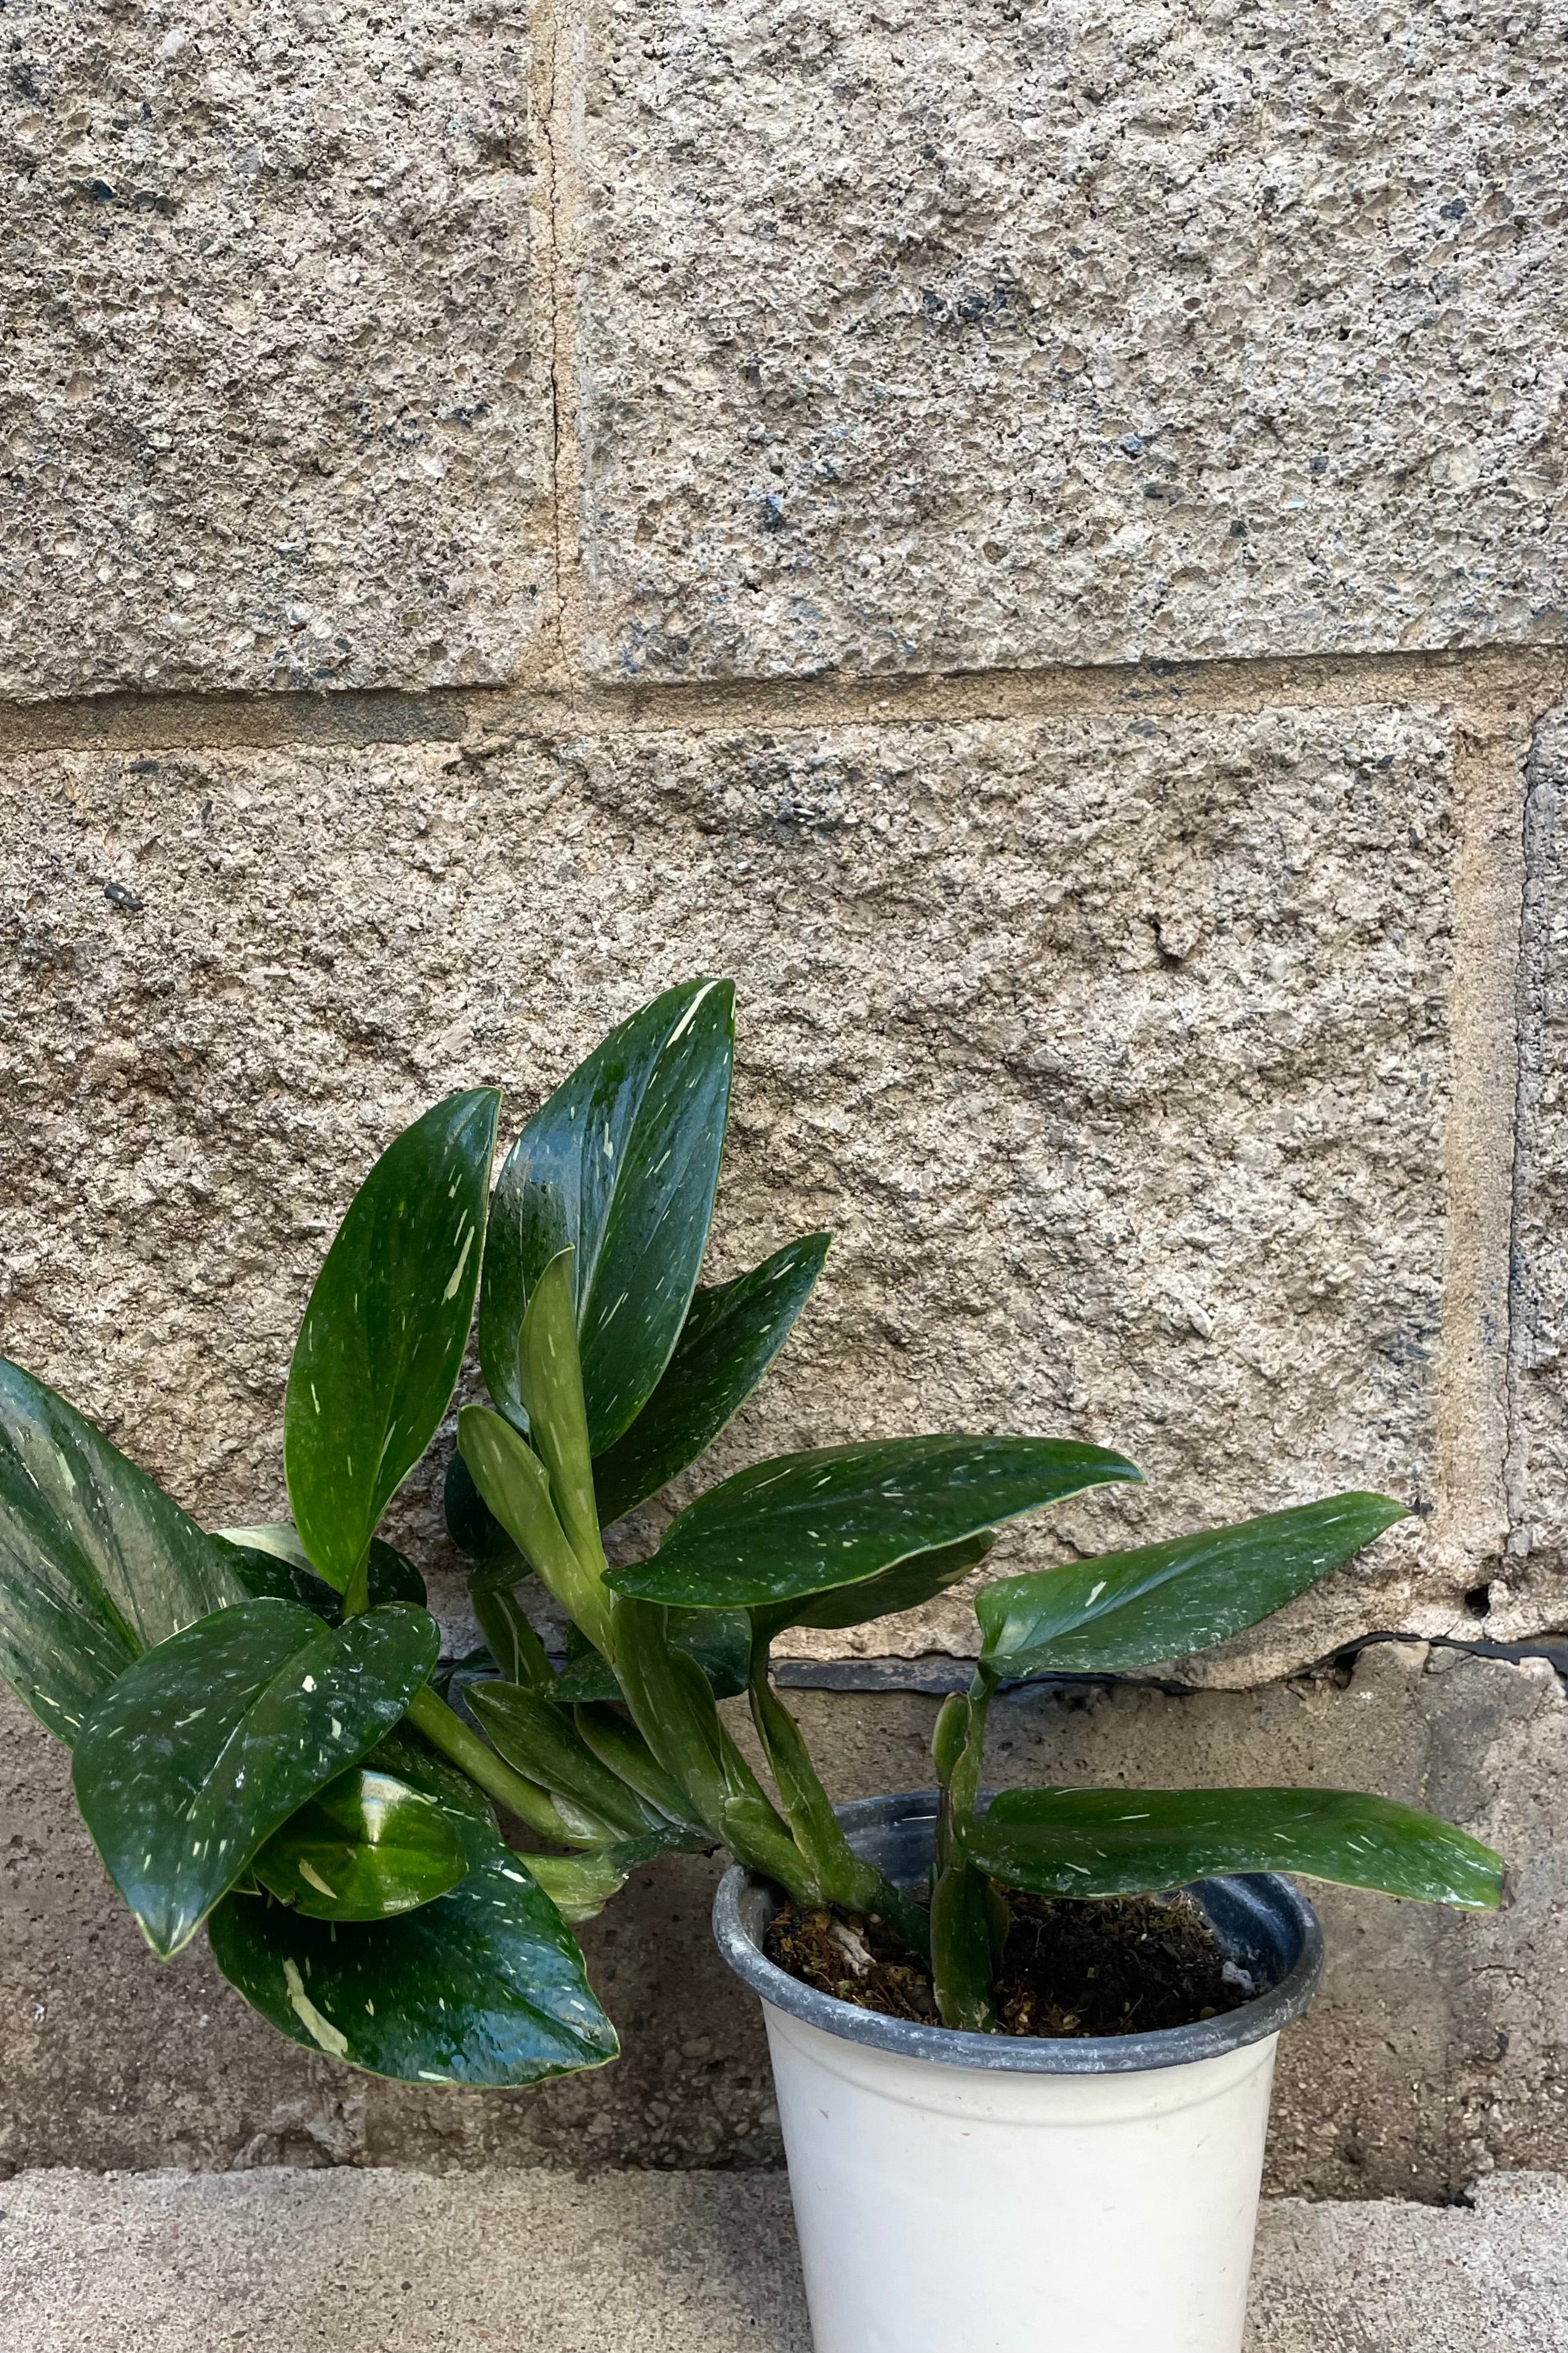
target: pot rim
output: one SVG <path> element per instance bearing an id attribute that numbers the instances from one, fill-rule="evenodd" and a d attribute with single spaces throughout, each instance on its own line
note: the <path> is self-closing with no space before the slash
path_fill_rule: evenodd
<path id="1" fill-rule="evenodd" d="M 1305 2010 L 1317 1989 L 1323 1965 L 1322 1936 L 1314 1909 L 1291 1881 L 1278 1873 L 1218 1875 L 1194 1883 L 1188 1890 L 1207 1911 L 1206 1890 L 1216 1905 L 1250 1913 L 1261 1929 L 1293 1956 L 1284 1974 L 1262 1994 L 1221 2017 L 1141 2034 L 1091 2038 L 1012 2037 L 934 2027 L 861 2009 L 810 1988 L 768 1960 L 744 1923 L 741 1905 L 749 1893 L 773 1888 L 780 1904 L 788 1899 L 763 1875 L 731 1863 L 715 1894 L 712 1921 L 716 1942 L 727 1964 L 766 2004 L 828 2034 L 910 2058 L 960 2068 L 1015 2073 L 1087 2074 L 1137 2072 L 1196 2063 L 1273 2037 Z M 906 1823 L 935 1822 L 938 1791 L 927 1790 L 851 1802 L 835 1810 L 850 1839 Z"/>

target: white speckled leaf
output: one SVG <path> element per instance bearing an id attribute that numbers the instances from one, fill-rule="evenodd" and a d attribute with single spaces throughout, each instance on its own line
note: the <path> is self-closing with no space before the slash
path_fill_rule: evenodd
<path id="1" fill-rule="evenodd" d="M 493 1089 L 447 1097 L 398 1136 L 376 1163 L 351 1203 L 312 1291 L 290 1364 L 285 1409 L 285 1468 L 295 1524 L 314 1569 L 344 1592 L 384 1510 L 434 1435 L 450 1399 L 468 1334 L 482 1256 L 489 1177 L 500 1098 Z"/>
<path id="2" fill-rule="evenodd" d="M 581 1952 L 550 1898 L 495 1834 L 473 1820 L 458 1819 L 468 1870 L 453 1892 L 395 1921 L 358 1926 L 313 1921 L 266 1898 L 229 1895 L 212 1915 L 208 1936 L 220 1968 L 255 2009 L 296 2042 L 376 2074 L 407 2081 L 499 2087 L 521 2085 L 605 2063 L 618 2055 L 618 2040 L 588 1986 Z"/>
<path id="3" fill-rule="evenodd" d="M 824 1265 L 831 1237 L 819 1231 L 799 1239 L 733 1282 L 697 1292 L 663 1377 L 631 1426 L 593 1465 L 599 1521 L 607 1525 L 636 1507 L 703 1452 L 760 1383 L 787 1338 Z"/>
<path id="4" fill-rule="evenodd" d="M 994 1582 L 978 1595 L 975 1606 L 984 1637 L 983 1656 L 999 1675 L 1121 1672 L 1190 1655 L 1258 1622 L 1346 1562 L 1406 1514 L 1405 1506 L 1374 1493 L 1351 1493 L 1126 1552 L 1104 1555 Z"/>
<path id="5" fill-rule="evenodd" d="M 993 1801 L 986 1816 L 963 1826 L 964 1846 L 982 1871 L 1036 1894 L 1092 1897 L 1157 1892 L 1187 1884 L 1210 1873 L 1280 1871 L 1466 1908 L 1496 1908 L 1500 1900 L 1502 1866 L 1499 1856 L 1468 1834 L 1397 1801 L 1333 1789 L 1226 1788 L 1187 1791 L 1058 1788 L 1005 1792 Z"/>
<path id="6" fill-rule="evenodd" d="M 759 1462 L 710 1491 L 675 1518 L 653 1558 L 611 1573 L 614 1589 L 643 1599 L 700 1608 L 752 1607 L 837 1588 L 869 1577 L 916 1554 L 944 1546 L 1092 1486 L 1140 1478 L 1134 1466 L 1112 1451 L 1076 1441 L 1022 1437 L 928 1436 L 819 1449 Z"/>
<path id="7" fill-rule="evenodd" d="M 334 1630 L 298 1603 L 265 1599 L 216 1612 L 152 1651 L 119 1678 L 89 1716 L 75 1748 L 72 1783 L 84 1819 L 107 1868 L 156 1954 L 169 1958 L 187 1942 L 215 1902 L 242 1873 L 261 1844 L 321 1786 L 361 1758 L 396 1724 L 437 1662 L 439 1633 L 427 1613 L 403 1605 L 377 1608 Z"/>
<path id="8" fill-rule="evenodd" d="M 334 1778 L 289 1817 L 256 1853 L 252 1874 L 271 1894 L 312 1918 L 365 1923 L 398 1916 L 448 1892 L 464 1877 L 467 1865 L 454 1819 L 434 1797 L 383 1771 L 357 1766 Z"/>
<path id="9" fill-rule="evenodd" d="M 518 1341 L 529 1295 L 549 1261 L 571 1247 L 585 1407 L 593 1452 L 605 1451 L 627 1430 L 662 1376 L 688 1314 L 708 1236 L 727 1115 L 732 1059 L 733 987 L 727 980 L 692 981 L 666 992 L 611 1033 L 529 1121 L 504 1163 L 492 1204 L 479 1320 L 480 1361 L 492 1398 L 513 1419 L 527 1421 L 517 1371 Z"/>
<path id="10" fill-rule="evenodd" d="M 62 1398 L 13 1364 L 0 1360 L 0 1672 L 51 1732 L 71 1744 L 103 1692 L 142 1654 L 209 1613 L 248 1598 L 238 1563 Z"/>

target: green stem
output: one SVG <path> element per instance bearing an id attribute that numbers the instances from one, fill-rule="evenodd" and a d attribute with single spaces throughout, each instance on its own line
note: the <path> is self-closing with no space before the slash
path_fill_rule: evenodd
<path id="1" fill-rule="evenodd" d="M 619 1597 L 615 1603 L 615 1667 L 633 1720 L 658 1762 L 689 1797 L 715 1840 L 727 1846 L 739 1861 L 777 1881 L 798 1904 L 816 1905 L 824 1899 L 816 1872 L 775 1810 L 722 1722 L 706 1678 L 694 1661 L 669 1646 L 663 1607 Z"/>
<path id="2" fill-rule="evenodd" d="M 752 1715 L 797 1845 L 812 1865 L 827 1898 L 853 1911 L 873 1914 L 888 1921 L 922 1959 L 930 1955 L 930 1920 L 926 1912 L 868 1862 L 855 1854 L 817 1774 L 796 1721 L 769 1682 L 765 1648 L 754 1667 L 748 1689 Z"/>
<path id="3" fill-rule="evenodd" d="M 411 1703 L 406 1716 L 428 1741 L 503 1808 L 542 1835 L 573 1847 L 591 1847 L 603 1843 L 605 1834 L 601 1829 L 591 1833 L 566 1821 L 544 1789 L 513 1770 L 426 1685 Z"/>
<path id="4" fill-rule="evenodd" d="M 985 1725 L 995 1679 L 981 1665 L 966 1695 L 953 1694 L 943 1704 L 933 1746 L 942 1788 L 937 1828 L 931 1897 L 931 1938 L 933 1979 L 939 2012 L 946 2025 L 970 2031 L 996 2031 L 998 2022 L 993 2000 L 994 1961 L 989 1883 L 964 1854 L 960 1835 L 962 1823 L 973 1815 L 983 1778 Z"/>
<path id="5" fill-rule="evenodd" d="M 342 1615 L 345 1619 L 365 1612 L 369 1607 L 368 1577 L 370 1549 L 368 1544 L 351 1575 L 343 1598 Z"/>

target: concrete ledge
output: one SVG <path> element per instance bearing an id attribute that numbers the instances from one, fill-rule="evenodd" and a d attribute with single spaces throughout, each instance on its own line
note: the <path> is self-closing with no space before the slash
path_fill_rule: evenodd
<path id="1" fill-rule="evenodd" d="M 611 2173 L 576 2179 L 535 2169 L 437 2177 L 392 2170 L 277 2168 L 236 2174 L 28 2172 L 0 2184 L 0 2301 L 8 2353 L 810 2353 L 784 2180 L 781 2175 Z M 1269 2201 L 1260 2228 L 1248 2353 L 1568 2353 L 1568 2178 L 1522 2173 L 1489 2178 L 1468 2208 Z"/>

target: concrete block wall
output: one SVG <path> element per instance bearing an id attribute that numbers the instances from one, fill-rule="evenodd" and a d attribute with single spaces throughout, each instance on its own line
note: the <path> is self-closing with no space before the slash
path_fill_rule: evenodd
<path id="1" fill-rule="evenodd" d="M 742 990 L 737 1096 L 713 1272 L 824 1223 L 838 1234 L 827 1277 L 771 1385 L 715 1450 L 716 1472 L 780 1447 L 942 1425 L 1068 1430 L 1126 1447 L 1150 1483 L 1010 1536 L 1008 1568 L 1356 1483 L 1407 1497 L 1417 1517 L 1322 1591 L 1154 1692 L 1113 1685 L 1019 1701 L 1016 1772 L 1361 1780 L 1444 1807 L 1509 1849 L 1518 1900 L 1494 1925 L 1331 1897 L 1338 1973 L 1283 2069 L 1272 2178 L 1311 2195 L 1453 2194 L 1476 2169 L 1565 2161 L 1563 1685 L 1568 1646 L 1565 1176 L 1564 585 L 1562 6 L 1070 5 L 432 0 L 391 20 L 334 0 L 122 9 L 28 0 L 6 18 L 5 470 L 0 493 L 1 1348 L 51 1379 L 213 1525 L 281 1509 L 280 1393 L 295 1323 L 327 1235 L 368 1160 L 420 1105 L 457 1083 L 501 1082 L 521 1116 L 608 1024 L 675 976 L 721 969 Z M 116 1913 L 67 1803 L 62 1757 L 21 1716 L 5 1719 L 2 2163 L 775 2161 L 756 2024 L 705 1957 L 704 1867 L 675 1865 L 589 1932 L 627 2048 L 620 2068 L 533 2096 L 437 2100 L 365 2083 L 273 2041 L 195 1957 L 160 1970 Z M 920 1781 L 932 1700 L 973 1630 L 962 1592 L 908 1621 L 796 1641 L 804 1704 L 844 1793 Z M 424 1474 L 396 1509 L 458 1643 L 462 1594 Z"/>

